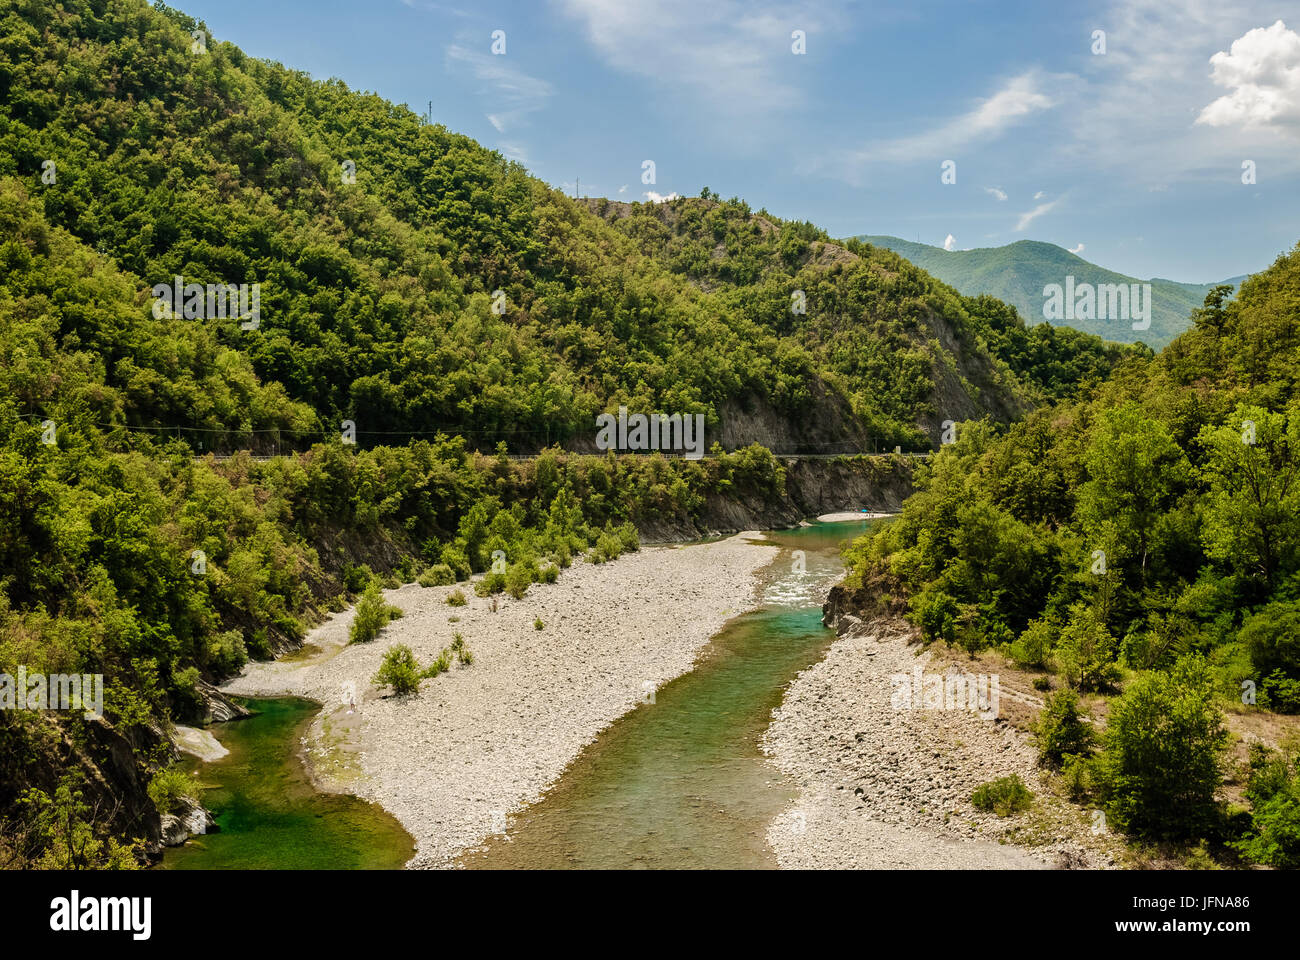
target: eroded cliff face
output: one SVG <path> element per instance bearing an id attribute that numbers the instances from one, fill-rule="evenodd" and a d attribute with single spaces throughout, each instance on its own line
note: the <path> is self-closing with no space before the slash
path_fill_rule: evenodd
<path id="1" fill-rule="evenodd" d="M 781 459 L 785 472 L 785 493 L 779 497 L 741 492 L 710 494 L 698 517 L 664 515 L 642 518 L 637 527 L 646 543 L 679 542 L 745 530 L 784 529 L 826 513 L 851 511 L 896 512 L 911 491 L 913 471 L 918 460 L 904 456 L 850 457 L 835 459 Z"/>

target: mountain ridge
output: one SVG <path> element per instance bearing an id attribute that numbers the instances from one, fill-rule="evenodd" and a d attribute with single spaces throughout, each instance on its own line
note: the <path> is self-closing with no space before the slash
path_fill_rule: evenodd
<path id="1" fill-rule="evenodd" d="M 1148 330 L 1134 331 L 1128 322 L 1104 319 L 1067 321 L 1074 328 L 1123 344 L 1141 342 L 1158 350 L 1191 325 L 1191 312 L 1201 307 L 1208 293 L 1221 283 L 1239 287 L 1246 275 L 1211 283 L 1197 284 L 1158 278 L 1143 279 L 1099 266 L 1058 245 L 1043 241 L 1025 239 L 999 246 L 949 250 L 888 235 L 859 235 L 853 239 L 894 251 L 968 296 L 991 295 L 1015 306 L 1027 324 L 1038 324 L 1044 320 L 1044 285 L 1064 283 L 1067 275 L 1074 276 L 1077 283 L 1104 284 L 1150 284 L 1152 288 L 1151 324 Z"/>

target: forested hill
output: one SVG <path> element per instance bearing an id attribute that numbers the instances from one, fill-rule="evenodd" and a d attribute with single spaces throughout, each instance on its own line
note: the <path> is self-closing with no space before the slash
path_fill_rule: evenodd
<path id="1" fill-rule="evenodd" d="M 1152 289 L 1150 327 L 1145 330 L 1133 330 L 1131 321 L 1111 318 L 1060 321 L 1081 330 L 1120 342 L 1142 342 L 1158 350 L 1190 326 L 1192 313 L 1200 306 L 1216 284 L 1183 283 L 1162 279 L 1142 280 L 1100 267 L 1055 244 L 1025 240 L 998 247 L 951 251 L 890 236 L 863 236 L 856 239 L 894 251 L 967 295 L 989 294 L 1015 306 L 1030 325 L 1043 321 L 1044 287 L 1050 284 L 1064 285 L 1066 276 L 1072 276 L 1077 284 L 1120 284 L 1149 283 Z M 1236 287 L 1245 277 L 1237 277 L 1220 282 Z"/>
<path id="2" fill-rule="evenodd" d="M 1040 730 L 1044 762 L 1063 770 L 1070 793 L 1084 805 L 1103 807 L 1113 823 L 1146 838 L 1210 843 L 1215 859 L 1300 867 L 1300 770 L 1292 741 L 1300 725 L 1275 715 L 1300 713 L 1300 251 L 1299 246 L 1244 282 L 1234 299 L 1221 287 L 1193 317 L 1193 325 L 1152 360 L 1127 360 L 1091 397 L 1039 409 L 1001 435 L 986 424 L 960 424 L 955 442 L 928 462 L 897 522 L 854 546 L 852 575 L 835 600 L 867 614 L 900 605 L 927 639 L 946 641 L 973 652 L 997 650 L 1022 667 L 1042 673 L 1036 687 L 1060 691 L 1048 699 Z M 1081 734 L 1077 713 L 1083 703 L 1106 722 L 1104 735 Z"/>
<path id="3" fill-rule="evenodd" d="M 1000 303 L 962 298 L 895 258 L 835 247 L 810 226 L 751 217 L 734 205 L 672 208 L 690 243 L 668 251 L 636 226 L 670 214 L 639 206 L 619 230 L 492 151 L 379 98 L 256 59 L 211 36 L 197 53 L 189 16 L 137 3 L 6 1 L 0 4 L 0 165 L 7 214 L 29 239 L 11 235 L 6 342 L 21 345 L 25 381 L 4 384 L 30 417 L 171 429 L 203 449 L 265 446 L 273 435 L 290 444 L 332 435 L 342 419 L 354 420 L 363 445 L 446 429 L 487 450 L 501 439 L 524 451 L 555 441 L 589 449 L 594 414 L 617 406 L 708 414 L 711 435 L 735 446 L 756 438 L 777 445 L 811 423 L 804 441 L 829 447 L 932 447 L 937 422 L 987 413 L 1002 421 L 1106 368 L 1116 355 L 1093 339 L 1024 329 Z M 254 331 L 231 321 L 154 319 L 149 288 L 177 276 L 196 283 L 260 284 L 260 320 Z M 37 305 L 23 275 L 36 256 L 47 271 L 84 258 L 103 279 L 93 290 L 60 287 Z M 790 311 L 795 289 L 806 293 L 806 314 Z"/>

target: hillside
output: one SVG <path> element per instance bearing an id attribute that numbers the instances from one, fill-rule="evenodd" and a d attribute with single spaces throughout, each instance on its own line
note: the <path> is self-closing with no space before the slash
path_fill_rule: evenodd
<path id="1" fill-rule="evenodd" d="M 960 426 L 957 441 L 929 462 L 896 523 L 855 545 L 853 574 L 829 604 L 868 617 L 902 606 L 920 635 L 1032 672 L 1038 689 L 1060 691 L 1046 700 L 1043 762 L 1061 770 L 1077 802 L 1103 809 L 1113 824 L 1144 840 L 1173 841 L 1223 862 L 1300 866 L 1294 739 L 1300 732 L 1300 647 L 1296 642 L 1300 561 L 1300 252 L 1299 246 L 1244 282 L 1234 300 L 1213 296 L 1188 329 L 1155 358 L 1128 360 L 1090 397 L 1038 409 L 1003 435 L 979 423 Z M 1078 710 L 1091 714 L 1105 734 L 1078 736 Z M 1075 738 L 1053 748 L 1054 736 Z"/>
<path id="2" fill-rule="evenodd" d="M 1125 351 L 1069 330 L 1026 326 L 992 297 L 965 298 L 889 252 L 833 243 L 816 228 L 751 214 L 741 202 L 690 201 L 596 213 L 474 142 L 375 96 L 247 56 L 231 44 L 191 37 L 203 25 L 161 4 L 0 0 L 0 616 L 0 669 L 103 674 L 105 718 L 0 710 L 0 863 L 83 866 L 132 861 L 116 840 L 159 844 L 161 806 L 145 789 L 166 782 L 172 721 L 200 722 L 224 708 L 209 684 L 300 643 L 308 628 L 376 583 L 463 582 L 503 551 L 515 589 L 558 574 L 579 554 L 609 560 L 645 536 L 694 538 L 725 527 L 779 524 L 876 496 L 895 503 L 908 487 L 910 460 L 860 459 L 817 467 L 782 462 L 757 442 L 784 453 L 934 448 L 942 421 L 984 416 L 1002 424 L 1102 377 Z M 705 416 L 705 447 L 734 451 L 700 460 L 595 454 L 595 415 L 620 408 Z M 61 825 L 95 841 L 73 851 Z M 483 588 L 500 593 L 508 575 L 495 572 Z M 162 302 L 173 284 L 200 290 Z M 804 313 L 789 310 L 796 290 L 807 298 Z"/>
<path id="3" fill-rule="evenodd" d="M 892 250 L 970 297 L 986 293 L 1015 306 L 1028 324 L 1042 323 L 1044 315 L 1044 287 L 1050 284 L 1064 285 L 1066 276 L 1073 276 L 1077 285 L 1150 283 L 1152 300 L 1149 330 L 1133 330 L 1131 321 L 1116 319 L 1076 319 L 1057 321 L 1108 340 L 1127 343 L 1142 342 L 1158 350 L 1189 326 L 1192 312 L 1203 305 L 1205 297 L 1217 284 L 1190 284 L 1160 279 L 1143 281 L 1098 266 L 1054 244 L 1024 240 L 1000 247 L 950 251 L 893 237 L 862 235 L 857 240 Z M 1220 282 L 1238 286 L 1244 278 L 1238 277 Z"/>

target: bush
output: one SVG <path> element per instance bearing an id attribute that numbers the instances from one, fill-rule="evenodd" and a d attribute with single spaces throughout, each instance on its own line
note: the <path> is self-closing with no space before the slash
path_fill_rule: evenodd
<path id="1" fill-rule="evenodd" d="M 1059 625 L 1043 619 L 1030 621 L 1026 630 L 1013 642 L 1007 647 L 1007 656 L 1019 667 L 1041 668 L 1046 666 L 1051 654 L 1053 637 L 1059 630 Z"/>
<path id="2" fill-rule="evenodd" d="M 362 591 L 374 577 L 368 565 L 355 566 L 350 564 L 345 564 L 342 570 L 342 578 L 348 593 L 357 593 Z"/>
<path id="3" fill-rule="evenodd" d="M 978 809 L 995 812 L 999 817 L 1007 817 L 1029 808 L 1032 803 L 1032 795 L 1018 775 L 1011 775 L 981 785 L 972 796 L 972 802 Z"/>
<path id="4" fill-rule="evenodd" d="M 1289 714 L 1300 713 L 1300 680 L 1290 679 L 1279 668 L 1264 679 L 1261 685 L 1258 701 L 1260 706 L 1278 713 Z"/>
<path id="5" fill-rule="evenodd" d="M 247 649 L 241 632 L 237 630 L 229 630 L 211 637 L 208 643 L 208 663 L 211 670 L 219 676 L 227 676 L 235 674 L 244 666 L 248 659 Z"/>
<path id="6" fill-rule="evenodd" d="M 365 589 L 357 605 L 349 635 L 350 643 L 365 642 L 373 640 L 390 620 L 401 616 L 401 610 L 385 602 L 377 582 L 372 580 Z"/>
<path id="7" fill-rule="evenodd" d="M 1270 677 L 1278 670 L 1287 679 L 1300 679 L 1300 602 L 1275 602 L 1269 604 L 1244 621 L 1238 637 L 1247 650 L 1258 676 Z"/>
<path id="8" fill-rule="evenodd" d="M 540 618 L 536 618 L 534 622 L 534 630 L 540 631 L 544 629 L 544 622 Z"/>
<path id="9" fill-rule="evenodd" d="M 427 678 L 433 678 L 444 672 L 447 672 L 450 668 L 452 656 L 448 649 L 444 648 L 440 653 L 422 673 L 421 676 Z"/>
<path id="10" fill-rule="evenodd" d="M 602 563 L 615 559 L 621 555 L 622 545 L 617 536 L 608 530 L 599 534 L 596 543 L 588 556 L 593 563 Z"/>
<path id="11" fill-rule="evenodd" d="M 1093 730 L 1082 718 L 1078 710 L 1078 695 L 1074 690 L 1065 689 L 1047 697 L 1044 708 L 1035 725 L 1035 729 L 1041 762 L 1057 770 L 1071 758 L 1086 756 L 1091 753 L 1093 742 Z"/>
<path id="12" fill-rule="evenodd" d="M 1252 833 L 1233 844 L 1241 855 L 1252 861 L 1283 869 L 1300 869 L 1300 763 L 1285 754 L 1278 754 L 1259 744 L 1253 744 L 1250 751 L 1250 772 L 1246 794 L 1252 805 Z"/>
<path id="13" fill-rule="evenodd" d="M 461 582 L 469 579 L 472 572 L 470 561 L 464 549 L 455 545 L 449 545 L 443 548 L 440 558 L 441 563 L 446 565 L 452 570 L 455 582 Z"/>
<path id="14" fill-rule="evenodd" d="M 446 599 L 446 603 L 451 606 L 465 606 L 468 600 L 462 590 L 456 589 L 449 594 Z"/>
<path id="15" fill-rule="evenodd" d="M 451 567 L 443 562 L 427 567 L 420 576 L 418 581 L 421 587 L 431 587 L 449 585 L 457 582 L 455 574 Z"/>
<path id="16" fill-rule="evenodd" d="M 1119 675 L 1115 662 L 1116 644 L 1115 639 L 1094 611 L 1082 604 L 1072 606 L 1070 620 L 1061 633 L 1058 649 L 1058 654 L 1062 670 L 1068 682 L 1082 691 L 1104 690 L 1113 686 Z"/>
<path id="17" fill-rule="evenodd" d="M 1221 782 L 1221 753 L 1229 738 L 1213 699 L 1213 693 L 1204 661 L 1194 656 L 1179 661 L 1170 673 L 1154 672 L 1139 677 L 1111 706 L 1097 773 L 1109 816 L 1122 826 L 1136 833 L 1164 837 L 1200 836 L 1218 820 L 1215 793 Z"/>
<path id="18" fill-rule="evenodd" d="M 385 653 L 381 666 L 371 680 L 373 684 L 381 686 L 388 685 L 396 695 L 407 695 L 418 691 L 421 674 L 416 660 L 410 648 L 402 643 L 388 649 Z"/>
<path id="19" fill-rule="evenodd" d="M 521 599 L 533 582 L 532 571 L 527 563 L 517 562 L 510 565 L 505 575 L 505 590 L 512 598 Z"/>
<path id="20" fill-rule="evenodd" d="M 453 642 L 450 649 L 455 655 L 459 663 L 463 666 L 472 665 L 474 659 L 472 654 L 466 645 L 462 634 L 458 631 L 453 634 Z"/>
<path id="21" fill-rule="evenodd" d="M 481 579 L 475 583 L 474 589 L 477 596 L 489 596 L 501 593 L 506 587 L 506 577 L 504 573 L 488 572 Z"/>
<path id="22" fill-rule="evenodd" d="M 538 582 L 549 584 L 553 584 L 557 581 L 559 573 L 559 567 L 553 564 L 547 564 L 539 569 Z"/>
<path id="23" fill-rule="evenodd" d="M 172 813 L 184 806 L 183 799 L 197 802 L 201 794 L 201 787 L 198 780 L 178 766 L 172 766 L 156 773 L 147 787 L 148 795 L 161 815 Z"/>

